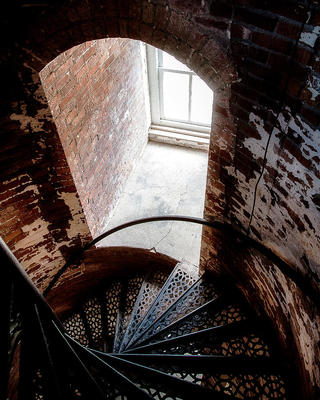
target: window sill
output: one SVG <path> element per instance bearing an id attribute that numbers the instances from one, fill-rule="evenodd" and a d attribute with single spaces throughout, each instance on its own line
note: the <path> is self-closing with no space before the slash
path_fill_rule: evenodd
<path id="1" fill-rule="evenodd" d="M 201 150 L 208 151 L 209 147 L 209 135 L 205 134 L 202 132 L 190 131 L 168 127 L 156 125 L 151 125 L 149 129 L 149 140 L 164 143 L 176 145 L 184 147 L 192 148 Z"/>

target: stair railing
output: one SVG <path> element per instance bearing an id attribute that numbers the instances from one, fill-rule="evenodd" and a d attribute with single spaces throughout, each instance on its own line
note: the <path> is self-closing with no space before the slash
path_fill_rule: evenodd
<path id="1" fill-rule="evenodd" d="M 83 363 L 77 352 L 76 346 L 65 338 L 62 325 L 45 299 L 45 297 L 69 266 L 80 261 L 85 251 L 112 234 L 132 226 L 155 221 L 178 221 L 194 223 L 209 227 L 235 238 L 241 245 L 256 249 L 270 259 L 283 273 L 294 281 L 316 304 L 320 304 L 319 296 L 307 280 L 268 248 L 227 223 L 219 221 L 209 221 L 199 218 L 177 215 L 168 215 L 140 219 L 128 222 L 108 230 L 77 251 L 60 269 L 50 282 L 42 295 L 26 272 L 0 237 L 0 258 L 2 267 L 3 290 L 0 291 L 0 305 L 3 318 L 4 328 L 0 330 L 4 336 L 0 342 L 0 365 L 5 373 L 2 377 L 0 384 L 0 399 L 6 399 L 9 379 L 10 357 L 21 337 L 19 386 L 24 388 L 19 391 L 18 400 L 31 398 L 28 394 L 28 380 L 30 376 L 28 365 L 24 364 L 27 355 L 31 361 L 31 367 L 33 355 L 43 366 L 43 371 L 49 371 L 48 399 L 64 398 L 65 390 L 60 384 L 64 379 L 60 372 L 54 366 L 58 361 L 63 367 L 63 354 L 60 359 L 54 352 L 56 342 L 60 345 L 60 352 L 69 354 L 74 369 L 84 377 L 88 393 L 93 394 L 93 398 L 102 399 L 104 395 L 94 378 Z M 115 371 L 109 366 L 105 365 L 110 375 L 114 374 L 114 378 L 123 384 L 123 376 L 119 377 Z M 137 390 L 137 394 L 141 394 L 131 381 L 126 381 L 128 392 Z M 91 354 L 91 358 L 96 357 Z"/>
<path id="2" fill-rule="evenodd" d="M 299 270 L 295 269 L 276 254 L 270 249 L 248 235 L 247 232 L 243 232 L 237 227 L 229 223 L 216 220 L 208 220 L 201 218 L 182 215 L 167 215 L 163 216 L 155 216 L 133 220 L 112 228 L 97 237 L 75 252 L 59 270 L 49 283 L 47 287 L 43 292 L 45 298 L 64 273 L 71 265 L 79 263 L 84 253 L 96 244 L 109 236 L 115 233 L 130 227 L 146 223 L 161 221 L 177 221 L 197 224 L 209 227 L 217 230 L 238 240 L 241 245 L 258 251 L 269 259 L 282 273 L 293 281 L 316 305 L 320 305 L 320 295 L 315 289 L 309 281 L 307 277 L 302 274 Z"/>

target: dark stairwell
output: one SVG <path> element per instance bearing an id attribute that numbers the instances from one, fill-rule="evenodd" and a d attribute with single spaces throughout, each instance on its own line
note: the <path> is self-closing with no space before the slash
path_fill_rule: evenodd
<path id="1" fill-rule="evenodd" d="M 40 71 L 59 55 L 79 44 L 109 37 L 138 39 L 167 51 L 198 73 L 217 94 L 213 110 L 215 117 L 211 132 L 205 210 L 206 220 L 217 220 L 239 228 L 246 238 L 267 248 L 272 253 L 261 253 L 261 248 L 248 247 L 236 236 L 222 230 L 203 228 L 200 271 L 212 272 L 215 278 L 232 280 L 258 315 L 266 315 L 277 337 L 283 359 L 298 372 L 290 386 L 297 399 L 318 400 L 320 391 L 319 356 L 319 194 L 319 1 L 288 0 L 270 1 L 181 1 L 177 0 L 159 1 L 54 1 L 49 4 L 42 2 L 9 2 L 2 10 L 0 27 L 2 31 L 1 74 L 1 117 L 0 182 L 1 235 L 39 290 L 43 292 L 52 278 L 71 255 L 92 239 L 71 172 L 39 76 Z M 95 261 L 91 251 L 86 262 L 68 269 L 59 283 L 51 292 L 50 304 L 57 313 L 74 309 L 78 300 L 101 279 L 110 277 L 118 270 L 128 275 L 139 267 L 153 265 L 155 254 L 140 258 L 141 251 L 112 249 Z M 42 303 L 37 295 L 25 293 L 21 287 L 18 298 L 23 308 L 23 299 Z M 2 292 L 4 315 L 8 315 L 8 293 L 11 287 L 8 281 Z M 54 327 L 53 335 L 60 344 L 65 342 Z M 6 338 L 1 342 L 3 354 L 6 361 Z M 173 262 L 164 257 L 160 265 Z M 55 320 L 51 312 L 40 313 Z M 83 377 L 87 372 L 78 366 Z"/>

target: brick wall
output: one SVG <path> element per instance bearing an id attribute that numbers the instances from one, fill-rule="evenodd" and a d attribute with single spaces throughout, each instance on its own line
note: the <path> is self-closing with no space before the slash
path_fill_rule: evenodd
<path id="1" fill-rule="evenodd" d="M 256 250 L 249 251 L 241 245 L 236 245 L 230 240 L 226 240 L 229 244 L 228 263 L 231 273 L 240 285 L 241 289 L 258 313 L 264 310 L 273 320 L 273 328 L 277 331 L 281 349 L 287 349 L 282 356 L 288 360 L 286 353 L 299 355 L 297 359 L 306 361 L 307 369 L 300 360 L 295 366 L 289 365 L 293 375 L 290 383 L 291 397 L 296 398 L 311 398 L 319 396 L 316 387 L 319 374 L 319 362 L 320 350 L 318 345 L 320 338 L 319 324 L 320 320 L 316 303 L 309 298 L 291 279 L 279 270 L 277 266 Z M 308 384 L 301 385 L 299 374 L 303 377 L 302 381 L 309 382 L 310 376 L 313 381 L 313 393 L 309 391 Z"/>
<path id="2" fill-rule="evenodd" d="M 318 75 L 319 71 L 319 4 L 314 2 L 310 5 L 306 2 L 236 2 L 232 5 L 224 2 L 213 1 L 206 20 L 225 30 L 230 39 L 228 47 L 237 73 L 237 81 L 232 84 L 230 90 L 230 112 L 226 112 L 226 102 L 218 100 L 215 105 L 206 205 L 206 217 L 219 217 L 244 230 L 278 254 L 296 271 L 308 279 L 317 292 L 319 287 L 320 259 L 320 220 L 318 199 L 320 186 L 319 163 L 319 132 L 320 124 Z M 256 256 L 250 250 L 240 253 L 235 243 L 218 234 L 206 230 L 204 237 L 203 263 L 218 273 L 231 273 L 247 294 L 252 304 L 260 304 L 273 321 L 275 328 L 279 330 L 282 342 L 288 353 L 299 354 L 299 358 L 305 360 L 304 365 L 297 363 L 305 382 L 313 383 L 303 385 L 301 397 L 315 398 L 319 395 L 320 373 L 317 366 L 319 331 L 319 314 L 311 300 L 264 260 Z M 233 264 L 230 257 L 225 258 L 226 253 L 233 256 Z"/>
<path id="3" fill-rule="evenodd" d="M 75 186 L 57 132 L 39 77 L 32 62 L 28 62 L 26 57 L 18 66 L 14 62 L 2 63 L 1 78 L 4 97 L 2 99 L 0 124 L 1 128 L 0 165 L 0 235 L 14 253 L 39 288 L 44 289 L 51 278 L 70 256 L 74 250 L 78 248 L 91 237 Z M 12 80 L 13 70 L 17 74 Z M 24 58 L 21 51 L 20 57 Z"/>
<path id="4" fill-rule="evenodd" d="M 104 39 L 84 43 L 65 52 L 56 58 L 41 71 L 42 82 L 77 190 L 92 234 L 95 237 L 103 232 L 128 176 L 135 164 L 146 144 L 150 119 L 145 96 L 144 71 L 141 46 L 139 42 L 126 39 Z"/>
<path id="5" fill-rule="evenodd" d="M 223 185 L 222 193 L 224 202 L 222 213 L 223 217 L 245 229 L 249 229 L 252 235 L 263 242 L 304 273 L 308 273 L 313 280 L 315 287 L 319 285 L 319 253 L 320 243 L 317 233 L 320 229 L 319 206 L 318 202 L 320 182 L 319 167 L 319 124 L 320 120 L 319 105 L 319 42 L 319 10 L 315 3 L 310 7 L 302 2 L 296 2 L 290 7 L 273 6 L 269 2 L 260 4 L 254 3 L 251 8 L 239 2 L 234 8 L 225 6 L 224 13 L 232 12 L 233 17 L 229 24 L 231 54 L 238 73 L 238 82 L 231 86 L 231 110 L 233 119 L 232 130 L 236 137 L 236 143 L 225 142 L 224 152 L 218 157 L 220 181 Z M 223 104 L 216 104 L 216 115 L 222 126 L 225 120 Z M 214 201 L 207 200 L 207 214 L 214 214 Z M 212 12 L 216 19 L 221 19 L 219 7 L 217 13 L 213 3 Z"/>
<path id="6" fill-rule="evenodd" d="M 10 106 L 1 107 L 9 117 L 5 120 L 4 141 L 13 140 L 3 148 L 3 160 L 8 159 L 15 165 L 15 155 L 22 153 L 17 132 L 25 131 L 23 143 L 25 147 L 37 144 L 43 154 L 48 142 L 44 134 L 37 143 L 35 135 L 26 135 L 35 115 L 33 106 L 38 100 L 38 92 L 28 82 L 30 71 L 35 75 L 50 61 L 63 52 L 80 43 L 107 37 L 128 37 L 145 41 L 169 52 L 188 65 L 204 79 L 215 92 L 214 121 L 209 155 L 206 216 L 223 219 L 248 231 L 250 235 L 280 255 L 294 270 L 299 272 L 318 290 L 320 272 L 319 263 L 320 242 L 319 171 L 319 58 L 319 1 L 287 0 L 236 0 L 232 2 L 223 0 L 202 1 L 176 0 L 89 1 L 75 0 L 71 6 L 69 2 L 51 2 L 49 6 L 15 8 L 0 26 L 10 48 L 2 52 L 2 56 L 9 66 L 0 76 L 6 78 L 2 88 L 7 88 Z M 220 273 L 226 270 L 233 275 L 238 285 L 256 295 L 253 301 L 261 306 L 277 328 L 285 329 L 278 334 L 288 339 L 282 343 L 290 363 L 300 368 L 302 399 L 319 399 L 320 373 L 312 364 L 316 357 L 316 336 L 312 333 L 319 330 L 318 313 L 304 298 L 304 294 L 273 271 L 265 259 L 257 264 L 249 251 L 240 257 L 235 253 L 235 263 L 231 264 L 225 257 L 233 244 L 214 232 L 204 231 L 203 259 L 208 268 Z M 50 220 L 55 212 L 48 213 L 48 205 L 36 196 L 33 207 L 40 207 L 42 220 Z M 41 169 L 56 164 L 56 159 L 47 158 L 45 163 L 37 162 L 34 175 Z M 49 224 L 50 232 L 56 234 L 50 244 L 59 244 L 58 226 Z M 37 123 L 50 125 L 48 114 L 38 113 Z M 4 225 L 20 213 L 19 206 L 4 218 Z M 34 178 L 35 188 L 46 197 L 47 188 Z M 28 236 L 34 227 L 18 222 L 18 229 L 26 229 Z M 6 202 L 12 197 L 6 185 L 3 195 Z M 56 199 L 64 186 L 53 187 Z M 37 274 L 43 276 L 43 271 L 36 261 Z M 16 119 L 16 114 L 27 116 L 29 120 Z M 18 181 L 12 185 L 16 195 L 19 185 Z M 34 245 L 26 253 L 34 257 Z M 22 172 L 27 171 L 23 163 L 19 157 Z M 18 80 L 20 91 L 12 89 Z M 12 172 L 9 179 L 15 179 L 16 173 Z M 22 249 L 25 243 L 18 238 Z M 34 158 L 29 151 L 27 158 Z"/>

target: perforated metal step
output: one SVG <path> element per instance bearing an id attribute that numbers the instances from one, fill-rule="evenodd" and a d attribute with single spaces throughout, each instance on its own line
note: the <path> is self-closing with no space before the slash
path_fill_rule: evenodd
<path id="1" fill-rule="evenodd" d="M 219 326 L 246 319 L 247 317 L 239 305 L 227 304 L 228 299 L 224 296 L 220 296 L 208 302 L 183 316 L 171 324 L 164 326 L 159 325 L 162 329 L 154 332 L 152 335 L 142 337 L 146 339 L 136 343 L 132 348 L 139 346 L 169 339 L 208 328 L 210 327 Z"/>
<path id="2" fill-rule="evenodd" d="M 153 323 L 158 320 L 175 301 L 186 292 L 189 288 L 198 278 L 198 269 L 194 266 L 188 263 L 179 263 L 174 269 L 163 286 L 161 290 L 148 311 L 143 319 L 137 328 L 135 333 L 128 344 L 129 347 L 131 343 L 136 342 L 138 338 L 142 336 Z"/>
<path id="3" fill-rule="evenodd" d="M 121 294 L 119 308 L 118 312 L 115 336 L 113 350 L 114 352 L 118 352 L 120 349 L 121 343 L 124 336 L 127 328 L 130 321 L 131 315 L 145 277 L 145 274 L 138 274 L 128 280 L 122 282 Z"/>
<path id="4" fill-rule="evenodd" d="M 150 308 L 152 304 L 157 297 L 167 279 L 169 274 L 160 272 L 149 273 L 146 277 L 142 285 L 138 296 L 131 315 L 130 321 L 127 328 L 120 347 L 120 351 L 124 350 L 131 339 L 134 335 L 139 325 L 146 314 Z"/>
<path id="5" fill-rule="evenodd" d="M 187 291 L 182 294 L 142 335 L 135 342 L 131 342 L 131 346 L 135 346 L 147 342 L 149 338 L 159 334 L 161 332 L 176 321 L 191 313 L 193 311 L 198 309 L 203 305 L 218 297 L 218 293 L 213 283 L 204 277 L 200 277 L 194 284 L 189 287 Z"/>
<path id="6" fill-rule="evenodd" d="M 76 342 L 79 347 L 82 359 L 92 367 L 106 393 L 106 398 L 115 399 L 137 398 L 129 394 L 131 389 L 142 398 L 163 399 L 193 399 L 197 396 L 202 399 L 288 399 L 285 368 L 272 354 L 273 340 L 267 341 L 267 331 L 253 315 L 244 299 L 234 290 L 216 285 L 213 279 L 206 275 L 199 277 L 197 268 L 187 263 L 179 263 L 171 273 L 154 272 L 147 275 L 138 274 L 132 278 L 111 283 L 106 290 L 99 291 L 84 301 L 80 308 L 64 322 L 65 330 Z M 113 385 L 109 378 L 103 375 L 108 370 L 118 383 Z"/>

